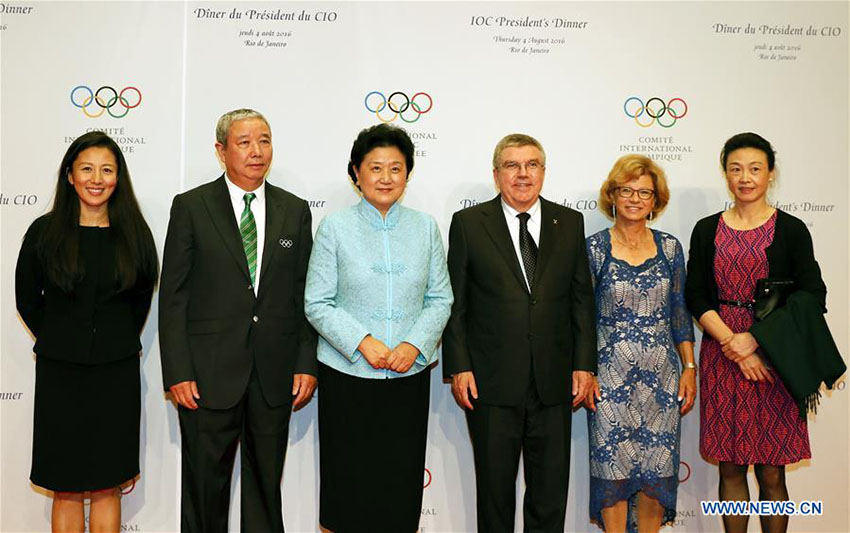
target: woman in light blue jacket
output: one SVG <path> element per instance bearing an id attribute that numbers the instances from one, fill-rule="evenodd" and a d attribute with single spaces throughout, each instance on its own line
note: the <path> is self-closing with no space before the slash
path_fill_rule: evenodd
<path id="1" fill-rule="evenodd" d="M 413 164 L 414 145 L 404 130 L 383 123 L 361 131 L 352 147 L 348 173 L 363 196 L 358 204 L 330 215 L 322 221 L 316 235 L 309 266 L 305 296 L 305 314 L 320 335 L 318 349 L 319 369 L 320 501 L 320 523 L 325 530 L 346 532 L 416 532 L 421 511 L 429 402 L 430 367 L 437 361 L 437 345 L 449 315 L 453 300 L 440 231 L 432 216 L 399 205 Z"/>

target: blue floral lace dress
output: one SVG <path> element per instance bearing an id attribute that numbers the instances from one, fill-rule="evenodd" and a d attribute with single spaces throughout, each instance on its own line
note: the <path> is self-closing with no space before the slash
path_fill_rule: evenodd
<path id="1" fill-rule="evenodd" d="M 611 256 L 611 232 L 604 230 L 589 237 L 586 243 L 595 292 L 597 311 L 598 378 L 601 394 L 596 413 L 587 411 L 590 461 L 590 519 L 599 525 L 603 524 L 601 510 L 623 500 L 628 500 L 628 531 L 636 531 L 636 503 L 639 490 L 659 501 L 664 508 L 663 525 L 675 520 L 678 482 L 680 427 L 678 393 L 680 365 L 676 344 L 694 340 L 693 323 L 684 301 L 685 263 L 681 245 L 675 236 L 652 230 L 658 254 L 637 266 Z"/>

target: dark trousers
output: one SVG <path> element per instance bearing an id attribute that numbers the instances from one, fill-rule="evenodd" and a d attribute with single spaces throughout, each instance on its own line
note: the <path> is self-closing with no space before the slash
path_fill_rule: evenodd
<path id="1" fill-rule="evenodd" d="M 217 410 L 200 407 L 194 411 L 179 406 L 179 417 L 182 440 L 182 478 L 181 533 L 227 533 L 231 480 L 237 446 L 241 442 L 241 532 L 284 532 L 280 486 L 287 444 L 291 404 L 275 407 L 270 407 L 263 396 L 255 371 L 243 396 L 237 405 L 229 409 Z"/>
<path id="2" fill-rule="evenodd" d="M 570 444 L 572 411 L 569 404 L 547 406 L 542 404 L 532 379 L 522 404 L 517 406 L 495 406 L 474 402 L 474 410 L 466 412 L 474 454 L 476 478 L 478 531 L 489 533 L 514 532 L 516 481 L 520 456 L 523 456 L 526 488 L 523 505 L 524 532 L 563 532 L 564 528 L 569 474 Z"/>

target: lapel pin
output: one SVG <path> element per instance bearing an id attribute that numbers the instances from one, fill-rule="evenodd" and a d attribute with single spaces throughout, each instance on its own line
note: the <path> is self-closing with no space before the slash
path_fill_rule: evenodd
<path id="1" fill-rule="evenodd" d="M 289 248 L 293 245 L 293 241 L 289 239 L 279 239 L 279 244 L 285 248 Z"/>
<path id="2" fill-rule="evenodd" d="M 557 225 L 558 223 L 558 219 L 553 219 L 553 224 Z"/>

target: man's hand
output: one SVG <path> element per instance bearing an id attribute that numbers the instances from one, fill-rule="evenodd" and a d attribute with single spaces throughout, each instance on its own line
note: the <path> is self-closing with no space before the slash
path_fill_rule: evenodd
<path id="1" fill-rule="evenodd" d="M 402 342 L 393 349 L 387 360 L 387 364 L 390 370 L 399 373 L 406 373 L 413 365 L 419 353 L 419 350 L 411 344 L 406 342 Z"/>
<path id="2" fill-rule="evenodd" d="M 595 400 L 601 400 L 601 392 L 599 386 L 598 381 L 596 376 L 591 375 L 592 384 L 590 392 L 585 400 L 584 404 L 589 410 L 596 412 Z"/>
<path id="3" fill-rule="evenodd" d="M 470 394 L 473 399 L 478 399 L 478 394 L 476 382 L 472 370 L 455 374 L 452 377 L 452 392 L 456 402 L 461 408 L 470 410 L 474 409 L 470 399 Z"/>
<path id="4" fill-rule="evenodd" d="M 196 410 L 198 406 L 195 400 L 200 399 L 196 381 L 184 381 L 171 386 L 170 389 L 172 396 L 179 405 L 191 410 Z"/>
<path id="5" fill-rule="evenodd" d="M 572 374 L 572 392 L 573 398 L 572 407 L 576 407 L 586 401 L 587 397 L 593 393 L 592 389 L 594 375 L 588 371 L 575 370 Z"/>
<path id="6" fill-rule="evenodd" d="M 317 385 L 317 377 L 307 374 L 294 374 L 293 379 L 292 395 L 296 398 L 293 399 L 293 411 L 298 411 L 309 403 L 312 398 Z"/>
<path id="7" fill-rule="evenodd" d="M 390 349 L 382 342 L 367 334 L 359 344 L 358 349 L 372 367 L 376 369 L 388 369 L 389 365 L 387 361 L 391 354 Z"/>

